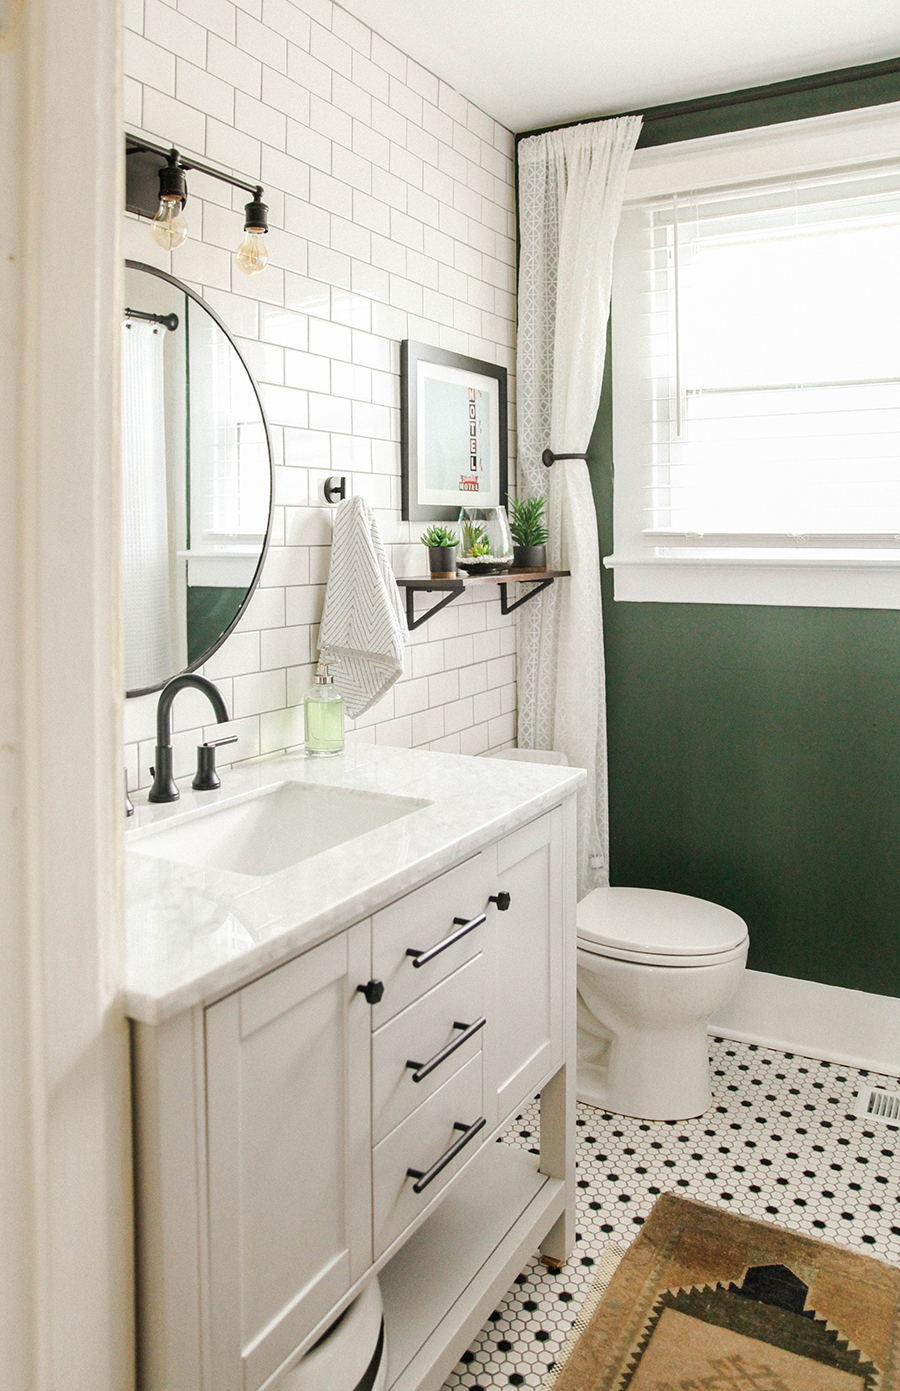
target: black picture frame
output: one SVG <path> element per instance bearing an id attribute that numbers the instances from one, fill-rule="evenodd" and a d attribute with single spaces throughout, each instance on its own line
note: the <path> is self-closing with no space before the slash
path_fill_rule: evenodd
<path id="1" fill-rule="evenodd" d="M 409 340 L 401 341 L 401 421 L 402 519 L 414 522 L 457 520 L 460 507 L 506 506 L 508 489 L 507 375 L 506 367 Z M 489 430 L 476 439 L 475 406 L 471 405 L 471 453 L 460 459 L 458 502 L 452 499 L 453 488 L 434 488 L 426 472 L 428 461 L 424 436 L 429 427 L 428 405 L 421 387 L 426 381 L 443 379 L 469 386 L 469 400 L 474 392 L 496 407 L 486 411 Z M 468 488 L 461 486 L 470 473 L 475 487 Z"/>

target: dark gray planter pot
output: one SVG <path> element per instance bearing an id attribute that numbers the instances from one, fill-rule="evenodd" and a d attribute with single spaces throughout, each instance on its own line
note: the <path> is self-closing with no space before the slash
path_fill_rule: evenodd
<path id="1" fill-rule="evenodd" d="M 428 547 L 429 565 L 431 578 L 455 578 L 457 574 L 457 553 L 458 547 L 454 545 L 442 547 Z"/>
<path id="2" fill-rule="evenodd" d="M 546 554 L 546 544 L 534 546 L 514 546 L 514 567 L 518 569 L 532 569 L 543 570 L 547 569 Z"/>

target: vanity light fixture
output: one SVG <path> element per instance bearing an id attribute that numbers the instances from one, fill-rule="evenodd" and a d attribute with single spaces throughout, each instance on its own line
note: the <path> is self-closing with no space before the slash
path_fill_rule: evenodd
<path id="1" fill-rule="evenodd" d="M 177 152 L 173 149 L 168 155 L 166 164 L 159 169 L 159 206 L 151 225 L 151 234 L 159 246 L 166 250 L 171 250 L 181 245 L 188 236 L 188 225 L 182 210 L 187 199 L 187 191 L 183 168 L 178 162 Z"/>
<path id="2" fill-rule="evenodd" d="M 184 242 L 188 235 L 188 225 L 183 211 L 188 198 L 185 171 L 195 170 L 250 193 L 252 198 L 245 206 L 244 236 L 234 254 L 235 265 L 245 274 L 252 275 L 263 270 L 269 260 L 264 238 L 268 230 L 268 209 L 263 200 L 264 188 L 230 175 L 192 157 L 186 157 L 174 148 L 167 149 L 126 133 L 126 206 L 128 210 L 152 219 L 151 231 L 155 241 L 165 250 L 173 250 Z"/>
<path id="3" fill-rule="evenodd" d="M 268 207 L 261 201 L 262 189 L 258 187 L 254 198 L 245 207 L 244 237 L 234 254 L 235 263 L 242 272 L 249 275 L 257 274 L 264 269 L 268 261 L 268 253 L 263 237 L 268 230 L 267 219 Z"/>

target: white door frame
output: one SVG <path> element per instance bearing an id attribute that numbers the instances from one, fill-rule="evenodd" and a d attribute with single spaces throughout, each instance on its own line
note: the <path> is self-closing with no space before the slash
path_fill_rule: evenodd
<path id="1" fill-rule="evenodd" d="M 121 954 L 122 773 L 119 750 L 123 683 L 119 633 L 118 410 L 119 225 L 122 199 L 121 34 L 119 0 L 0 0 L 0 182 L 5 192 L 0 231 L 0 1253 L 0 1388 L 4 1391 L 127 1391 L 133 1384 L 133 1305 L 127 1031 L 119 1000 Z"/>

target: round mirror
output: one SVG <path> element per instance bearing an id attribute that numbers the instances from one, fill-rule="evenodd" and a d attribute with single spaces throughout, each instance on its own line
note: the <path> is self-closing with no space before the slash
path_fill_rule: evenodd
<path id="1" fill-rule="evenodd" d="M 271 441 L 259 393 L 240 351 L 217 315 L 189 288 L 166 273 L 138 262 L 126 261 L 122 343 L 122 555 L 126 695 L 135 696 L 157 690 L 174 676 L 199 667 L 231 633 L 259 580 L 270 532 L 273 492 Z"/>

